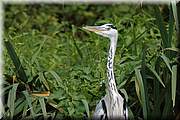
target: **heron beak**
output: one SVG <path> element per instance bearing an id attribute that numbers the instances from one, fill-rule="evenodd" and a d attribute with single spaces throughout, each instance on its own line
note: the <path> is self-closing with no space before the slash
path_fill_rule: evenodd
<path id="1" fill-rule="evenodd" d="M 83 28 L 83 29 L 93 32 L 97 33 L 101 33 L 103 31 L 107 31 L 101 28 L 103 27 L 97 26 L 86 26 L 84 27 Z"/>

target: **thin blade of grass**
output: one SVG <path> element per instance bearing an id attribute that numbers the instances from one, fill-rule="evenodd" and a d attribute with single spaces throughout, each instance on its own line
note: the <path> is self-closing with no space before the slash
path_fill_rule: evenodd
<path id="1" fill-rule="evenodd" d="M 47 119 L 47 118 L 46 105 L 44 101 L 44 98 L 42 96 L 39 100 L 43 114 L 45 120 Z"/>
<path id="2" fill-rule="evenodd" d="M 7 106 L 9 107 L 10 113 L 10 118 L 13 119 L 15 107 L 16 93 L 17 88 L 19 84 L 17 83 L 15 84 L 14 84 L 12 88 L 9 92 Z"/>
<path id="3" fill-rule="evenodd" d="M 24 68 L 23 68 L 21 63 L 12 45 L 9 41 L 6 41 L 4 42 L 6 47 L 11 59 L 12 60 L 18 74 L 22 81 L 25 83 L 29 80 L 28 79 L 24 70 Z"/>
<path id="4" fill-rule="evenodd" d="M 172 68 L 172 78 L 171 76 L 172 80 L 171 86 L 172 85 L 171 87 L 172 91 L 171 89 L 172 93 L 173 107 L 175 104 L 176 90 L 177 76 L 177 65 L 173 65 Z"/>

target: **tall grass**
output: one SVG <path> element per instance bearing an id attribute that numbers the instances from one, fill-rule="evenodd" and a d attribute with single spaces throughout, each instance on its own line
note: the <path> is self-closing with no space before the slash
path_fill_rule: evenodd
<path id="1" fill-rule="evenodd" d="M 155 59 L 156 60 L 152 62 L 150 61 L 146 62 L 146 58 L 147 54 L 147 48 L 145 47 L 144 46 L 143 51 L 142 64 L 138 72 L 135 73 L 140 83 L 139 82 L 138 90 L 140 90 L 139 98 L 142 102 L 144 119 L 172 119 L 173 117 L 173 107 L 175 104 L 176 85 L 177 75 L 177 65 L 174 59 L 175 57 L 172 45 L 172 41 L 174 28 L 174 22 L 171 7 L 169 10 L 169 19 L 167 23 L 164 22 L 163 17 L 160 11 L 159 7 L 155 6 L 154 11 L 156 19 L 156 25 L 157 25 L 160 32 L 161 38 L 162 39 L 161 44 L 161 50 L 157 55 Z M 152 88 L 148 88 L 150 84 Z M 150 81 L 153 81 L 153 84 L 150 83 Z"/>

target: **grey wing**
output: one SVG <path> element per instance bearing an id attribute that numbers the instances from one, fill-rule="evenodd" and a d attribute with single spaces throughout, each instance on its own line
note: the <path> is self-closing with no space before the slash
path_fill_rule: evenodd
<path id="1" fill-rule="evenodd" d="M 108 96 L 106 95 L 107 96 L 103 97 L 97 105 L 93 116 L 93 120 L 107 120 L 108 114 L 108 104 L 109 106 L 108 100 Z"/>

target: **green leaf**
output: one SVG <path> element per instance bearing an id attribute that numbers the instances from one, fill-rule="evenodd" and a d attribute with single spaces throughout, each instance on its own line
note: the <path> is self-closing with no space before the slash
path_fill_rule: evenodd
<path id="1" fill-rule="evenodd" d="M 47 118 L 46 105 L 44 101 L 44 98 L 42 96 L 39 100 L 43 114 L 45 120 L 47 119 Z"/>
<path id="2" fill-rule="evenodd" d="M 135 73 L 136 77 L 135 84 L 139 85 L 137 86 L 139 91 L 140 91 L 140 97 L 139 95 L 141 103 L 143 108 L 143 113 L 144 119 L 147 119 L 147 108 L 145 96 L 145 93 L 143 81 L 140 70 L 141 69 L 135 68 Z"/>
<path id="3" fill-rule="evenodd" d="M 178 17 L 176 4 L 176 0 L 171 0 L 171 5 L 173 13 L 173 14 L 175 21 L 177 31 L 179 31 L 179 26 L 177 25 L 179 25 L 178 21 Z"/>
<path id="4" fill-rule="evenodd" d="M 165 86 L 162 80 L 157 73 L 151 66 L 147 64 L 147 66 L 155 76 L 160 83 L 161 83 L 164 88 Z"/>
<path id="5" fill-rule="evenodd" d="M 75 111 L 74 107 L 71 105 L 69 105 L 71 106 L 67 108 L 69 115 L 70 116 L 72 116 Z"/>
<path id="6" fill-rule="evenodd" d="M 41 43 L 39 48 L 33 55 L 31 61 L 34 62 L 37 58 L 37 57 L 39 54 L 42 48 L 43 47 L 46 40 L 45 38 Z"/>
<path id="7" fill-rule="evenodd" d="M 171 72 L 172 74 L 172 71 L 170 65 L 170 60 L 163 54 L 159 57 L 161 57 L 167 66 L 168 68 Z"/>
<path id="8" fill-rule="evenodd" d="M 174 30 L 174 21 L 172 13 L 172 9 L 170 7 L 169 12 L 169 17 L 168 26 L 169 24 L 168 30 L 169 28 L 168 33 L 168 47 L 171 47 L 171 43 Z"/>
<path id="9" fill-rule="evenodd" d="M 134 116 L 132 111 L 129 107 L 128 110 L 128 117 L 130 120 L 134 120 Z"/>
<path id="10" fill-rule="evenodd" d="M 172 103 L 171 99 L 168 98 L 170 98 L 169 94 L 165 94 L 166 98 L 165 96 L 165 103 L 162 114 L 162 120 L 167 119 L 172 112 Z"/>
<path id="11" fill-rule="evenodd" d="M 27 104 L 24 98 L 18 98 L 16 102 L 15 103 L 15 108 L 14 115 L 16 115 L 23 111 L 24 108 Z"/>
<path id="12" fill-rule="evenodd" d="M 43 84 L 46 88 L 46 90 L 50 90 L 47 80 L 45 78 L 43 73 L 41 73 L 43 72 L 39 73 L 39 78 L 42 82 Z"/>
<path id="13" fill-rule="evenodd" d="M 166 48 L 163 50 L 168 50 L 176 52 L 178 52 L 179 54 L 180 50 L 179 48 L 171 47 L 173 48 Z"/>
<path id="14" fill-rule="evenodd" d="M 28 105 L 27 101 L 25 102 L 26 104 L 23 109 L 22 118 L 23 118 L 27 115 L 28 109 Z"/>
<path id="15" fill-rule="evenodd" d="M 24 70 L 24 68 L 23 68 L 21 63 L 12 45 L 9 41 L 6 41 L 4 42 L 8 52 L 11 58 L 11 60 L 12 60 L 17 72 L 18 72 L 18 74 L 22 81 L 25 83 L 29 80 L 28 79 Z"/>
<path id="16" fill-rule="evenodd" d="M 19 84 L 17 83 L 15 84 L 14 84 L 12 88 L 9 92 L 7 106 L 9 107 L 10 113 L 10 118 L 12 119 L 14 115 L 15 105 L 16 95 L 16 91 Z"/>
<path id="17" fill-rule="evenodd" d="M 58 74 L 54 71 L 49 71 L 49 74 L 50 72 L 55 79 L 58 85 L 62 87 L 63 88 L 61 81 L 60 83 L 61 79 Z"/>
<path id="18" fill-rule="evenodd" d="M 90 117 L 89 106 L 87 101 L 84 99 L 82 99 L 82 101 L 84 105 L 86 112 L 88 116 L 89 119 Z"/>
<path id="19" fill-rule="evenodd" d="M 163 20 L 163 18 L 160 11 L 159 6 L 155 6 L 154 9 L 155 11 L 154 12 L 156 17 L 156 21 L 161 34 L 163 48 L 171 47 L 169 45 L 168 34 L 166 29 L 163 23 L 164 23 Z"/>
<path id="20" fill-rule="evenodd" d="M 32 118 L 36 117 L 35 116 L 35 113 L 33 109 L 32 102 L 32 98 L 27 91 L 23 91 L 23 95 L 24 94 L 30 109 Z"/>
<path id="21" fill-rule="evenodd" d="M 172 77 L 171 83 L 172 81 L 171 85 L 172 85 L 171 87 L 172 91 L 171 89 L 172 93 L 173 107 L 175 104 L 176 90 L 177 76 L 177 65 L 173 65 L 172 68 L 172 75 L 171 79 Z"/>
<path id="22" fill-rule="evenodd" d="M 137 79 L 136 77 L 135 84 L 136 93 L 141 105 L 142 105 L 142 101 L 140 93 L 140 84 L 138 80 Z"/>

